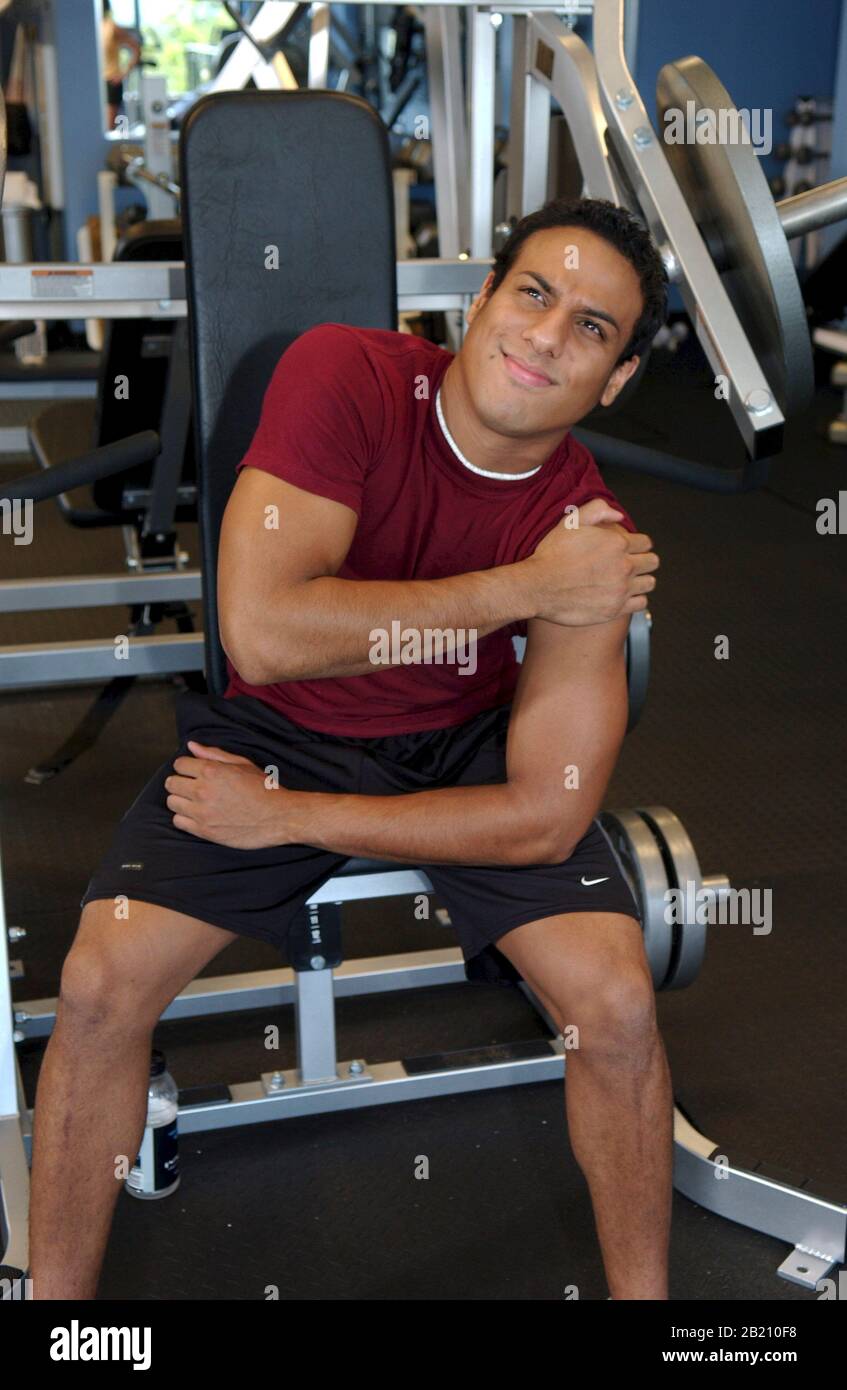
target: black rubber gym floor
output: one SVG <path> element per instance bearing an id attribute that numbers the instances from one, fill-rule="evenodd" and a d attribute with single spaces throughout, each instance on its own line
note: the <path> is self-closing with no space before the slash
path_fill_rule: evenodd
<path id="1" fill-rule="evenodd" d="M 713 926 L 702 976 L 686 991 L 658 995 L 658 1010 L 678 1099 L 704 1133 L 734 1156 L 761 1159 L 841 1201 L 847 1200 L 847 1108 L 842 1076 L 847 1027 L 836 982 L 843 979 L 844 833 L 845 539 L 816 532 L 816 503 L 844 488 L 847 453 L 826 441 L 826 423 L 839 409 L 839 395 L 822 384 L 810 411 L 792 423 L 768 488 L 743 495 L 706 494 L 625 470 L 606 469 L 606 478 L 661 554 L 661 581 L 653 603 L 653 668 L 646 710 L 624 747 L 605 805 L 667 804 L 684 819 L 705 872 L 725 871 L 735 886 L 773 889 L 773 932 L 755 937 L 751 927 Z M 99 1291 L 100 1299 L 265 1299 L 272 1284 L 286 1300 L 558 1300 L 575 1283 L 583 1299 L 605 1299 L 606 1289 L 586 1183 L 568 1147 L 560 1083 L 548 1083 L 185 1136 L 181 1144 L 182 1180 L 174 1195 L 148 1204 L 121 1194 Z M 93 752 L 41 788 L 22 783 L 27 768 L 63 740 L 93 697 L 90 687 L 6 694 L 0 700 L 3 859 L 8 920 L 28 932 L 11 950 L 26 966 L 15 999 L 55 996 L 88 876 L 117 821 L 156 766 L 175 751 L 170 683 L 138 684 Z M 338 1003 L 339 1055 L 377 1061 L 538 1036 L 544 1028 L 519 992 L 494 986 L 455 986 Z M 675 1193 L 670 1292 L 672 1300 L 812 1300 L 816 1296 L 776 1277 L 786 1246 L 712 1214 Z M 633 403 L 607 421 L 609 431 L 712 463 L 740 462 L 741 447 L 694 350 L 687 356 L 657 353 Z M 290 1009 L 160 1025 L 155 1037 L 179 1085 L 254 1080 L 268 1065 L 262 1029 L 279 1021 L 285 1040 L 275 1065 L 294 1065 Z M 120 534 L 71 531 L 50 504 L 40 508 L 34 545 L 1 549 L 2 578 L 110 571 L 123 565 Z M 448 928 L 413 921 L 409 903 L 396 900 L 344 910 L 349 957 L 452 944 Z M 0 643 L 113 635 L 126 620 L 122 609 L 0 619 Z M 211 976 L 280 964 L 272 948 L 240 940 L 208 967 Z M 28 1103 L 32 1106 L 44 1044 L 36 1041 L 20 1049 Z M 731 641 L 728 662 L 712 656 L 717 633 Z M 429 1180 L 414 1177 L 420 1155 L 429 1157 Z M 21 460 L 2 460 L 4 477 L 22 472 Z M 183 540 L 196 557 L 196 535 L 186 529 Z"/>

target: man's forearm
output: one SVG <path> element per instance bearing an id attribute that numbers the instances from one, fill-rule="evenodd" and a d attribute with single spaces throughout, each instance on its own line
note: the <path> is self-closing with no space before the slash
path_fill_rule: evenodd
<path id="1" fill-rule="evenodd" d="M 402 643 L 404 632 L 444 632 L 445 660 L 450 661 L 457 633 L 465 632 L 465 642 L 481 638 L 507 624 L 534 616 L 534 602 L 526 568 L 522 562 L 435 580 L 405 581 L 351 580 L 322 576 L 285 590 L 278 603 L 262 612 L 255 640 L 260 678 L 254 684 L 270 684 L 282 681 L 363 675 L 400 662 L 393 654 L 388 662 L 371 658 L 378 654 L 371 634 L 376 630 L 390 634 L 395 623 Z"/>
<path id="2" fill-rule="evenodd" d="M 355 857 L 392 860 L 407 864 L 447 864 L 516 865 L 557 861 L 565 856 L 558 853 L 548 827 L 540 822 L 537 809 L 508 783 L 489 786 L 447 788 L 393 796 L 370 796 L 327 793 L 285 792 L 281 805 L 281 829 L 285 843 L 305 844 Z"/>

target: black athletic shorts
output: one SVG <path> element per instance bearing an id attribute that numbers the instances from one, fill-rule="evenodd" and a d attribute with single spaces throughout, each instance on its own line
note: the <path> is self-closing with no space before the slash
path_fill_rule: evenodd
<path id="1" fill-rule="evenodd" d="M 277 766 L 280 785 L 289 789 L 386 796 L 442 787 L 504 783 L 509 705 L 484 712 L 459 725 L 444 729 L 371 738 L 330 735 L 300 727 L 252 696 L 225 697 L 187 692 L 177 698 L 178 752 L 158 769 L 121 820 L 80 904 L 121 895 L 174 909 L 217 926 L 285 948 L 291 918 L 349 856 L 297 843 L 251 851 L 208 842 L 174 826 L 164 784 L 177 757 L 188 755 L 188 738 L 245 756 L 261 768 Z M 431 881 L 435 895 L 447 909 L 462 949 L 467 979 L 512 983 L 521 978 L 494 943 L 509 930 L 542 917 L 577 911 L 621 912 L 640 920 L 639 908 L 608 837 L 596 819 L 574 853 L 561 864 L 530 866 L 418 865 Z"/>

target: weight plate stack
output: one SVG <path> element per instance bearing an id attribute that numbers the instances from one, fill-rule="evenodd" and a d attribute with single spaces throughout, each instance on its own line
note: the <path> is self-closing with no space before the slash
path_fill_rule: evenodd
<path id="1" fill-rule="evenodd" d="M 706 924 L 696 921 L 697 894 L 702 886 L 702 876 L 692 843 L 679 818 L 666 807 L 652 807 L 601 812 L 600 819 L 614 846 L 641 911 L 645 949 L 656 991 L 688 987 L 696 977 L 702 964 L 706 940 Z M 668 915 L 680 920 L 666 921 L 669 888 L 682 891 L 682 910 Z M 696 911 L 688 911 L 692 903 Z"/>

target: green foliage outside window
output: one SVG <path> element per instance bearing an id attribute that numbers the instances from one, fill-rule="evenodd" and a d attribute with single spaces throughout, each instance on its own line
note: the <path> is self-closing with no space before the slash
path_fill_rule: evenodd
<path id="1" fill-rule="evenodd" d="M 141 15 L 144 56 L 155 59 L 156 67 L 148 70 L 166 77 L 169 96 L 177 96 L 192 90 L 213 75 L 213 56 L 190 50 L 189 45 L 217 46 L 223 33 L 232 29 L 232 23 L 219 0 L 141 0 Z"/>

